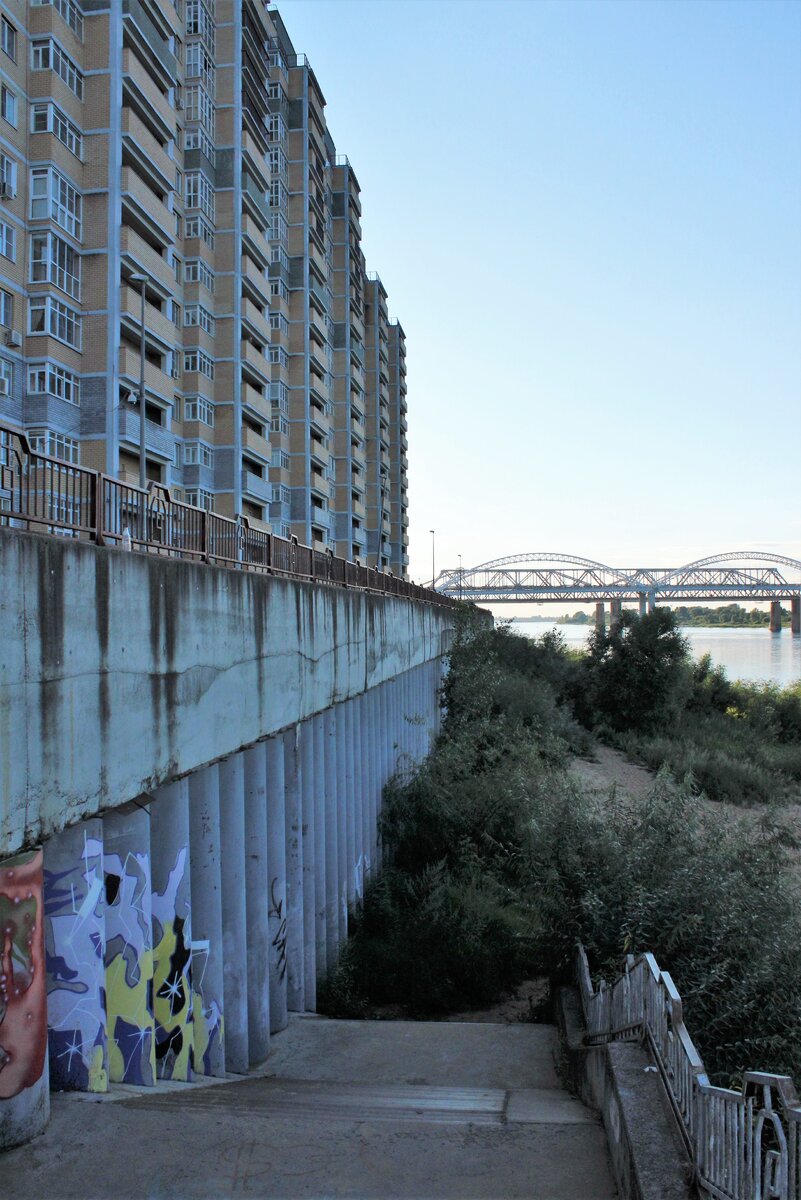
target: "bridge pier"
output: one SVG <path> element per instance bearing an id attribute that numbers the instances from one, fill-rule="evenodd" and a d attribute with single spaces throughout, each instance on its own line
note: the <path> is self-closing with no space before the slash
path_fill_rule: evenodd
<path id="1" fill-rule="evenodd" d="M 603 601 L 595 603 L 595 626 L 597 630 L 604 631 L 605 627 L 605 605 Z"/>
<path id="2" fill-rule="evenodd" d="M 645 616 L 648 610 L 648 598 L 645 592 L 640 592 L 638 595 L 638 608 L 639 616 L 641 617 Z"/>
<path id="3" fill-rule="evenodd" d="M 791 634 L 801 634 L 801 595 L 791 597 Z"/>
<path id="4" fill-rule="evenodd" d="M 620 623 L 622 611 L 622 601 L 619 599 L 612 599 L 610 602 L 610 632 Z"/>
<path id="5" fill-rule="evenodd" d="M 775 633 L 781 632 L 782 625 L 781 620 L 781 602 L 778 600 L 773 600 L 770 606 L 770 619 L 769 628 L 770 632 Z"/>

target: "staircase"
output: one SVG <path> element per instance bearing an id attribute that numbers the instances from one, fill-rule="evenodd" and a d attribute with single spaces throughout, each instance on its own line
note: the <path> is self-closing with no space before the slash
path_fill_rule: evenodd
<path id="1" fill-rule="evenodd" d="M 13 1197 L 188 1197 L 304 1197 L 449 1198 L 559 1200 L 608 1200 L 616 1195 L 608 1164 L 605 1136 L 598 1117 L 562 1088 L 555 1067 L 557 1040 L 554 1028 L 546 1025 L 383 1021 L 339 1021 L 300 1015 L 274 1040 L 266 1066 L 247 1077 L 206 1086 L 164 1082 L 148 1089 L 114 1087 L 107 1100 L 82 1094 L 54 1097 L 51 1126 L 42 1138 L 5 1156 L 2 1179 Z"/>

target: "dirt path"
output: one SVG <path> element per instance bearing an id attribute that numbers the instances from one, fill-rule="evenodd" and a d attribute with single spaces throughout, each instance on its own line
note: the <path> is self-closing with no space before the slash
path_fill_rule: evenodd
<path id="1" fill-rule="evenodd" d="M 607 791 L 615 784 L 620 791 L 629 795 L 634 799 L 640 799 L 647 795 L 653 786 L 655 777 L 653 772 L 629 760 L 622 752 L 603 745 L 596 745 L 594 760 L 574 758 L 571 768 L 572 772 L 582 783 L 598 791 Z"/>

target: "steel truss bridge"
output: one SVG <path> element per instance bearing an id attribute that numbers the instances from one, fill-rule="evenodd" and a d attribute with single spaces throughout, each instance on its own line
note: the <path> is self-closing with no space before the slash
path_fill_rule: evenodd
<path id="1" fill-rule="evenodd" d="M 678 567 L 658 568 L 619 568 L 568 554 L 549 552 L 525 553 L 497 559 L 469 568 L 444 569 L 437 578 L 435 588 L 445 595 L 479 603 L 562 603 L 637 602 L 642 610 L 658 604 L 707 601 L 793 601 L 795 610 L 801 597 L 801 560 L 759 551 L 737 551 L 713 555 Z"/>

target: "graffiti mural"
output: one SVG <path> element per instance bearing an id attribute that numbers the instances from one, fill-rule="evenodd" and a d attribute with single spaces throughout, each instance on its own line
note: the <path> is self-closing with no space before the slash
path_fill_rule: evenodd
<path id="1" fill-rule="evenodd" d="M 154 1016 L 155 1020 L 155 1054 L 158 1077 L 186 1081 L 192 1078 L 192 1056 L 193 1044 L 191 966 L 192 949 L 188 898 L 189 882 L 189 848 L 184 846 L 179 851 L 163 892 L 154 889 L 152 899 Z"/>
<path id="2" fill-rule="evenodd" d="M 47 1042 L 47 1016 L 43 924 L 42 883 L 43 856 L 41 849 L 21 854 L 0 864 L 0 1099 L 9 1099 L 37 1083 L 44 1071 Z"/>
<path id="3" fill-rule="evenodd" d="M 106 902 L 106 946 L 105 955 L 110 1077 L 113 1082 L 152 1085 L 155 1081 L 155 1056 L 153 1002 L 153 963 L 149 856 L 145 853 L 107 854 L 104 858 Z"/>
<path id="4" fill-rule="evenodd" d="M 104 961 L 105 939 L 105 898 L 102 833 L 100 821 L 90 821 L 54 837 L 45 849 L 44 888 L 46 927 L 45 932 L 50 1080 L 52 1090 L 81 1090 L 103 1092 L 108 1090 L 108 1053 Z"/>
<path id="5" fill-rule="evenodd" d="M 205 969 L 209 955 L 209 940 L 192 942 L 192 977 L 194 981 L 193 1004 L 193 1048 L 192 1061 L 195 1072 L 206 1075 L 219 1075 L 224 1068 L 224 1025 L 221 998 L 206 994 L 204 990 Z"/>

